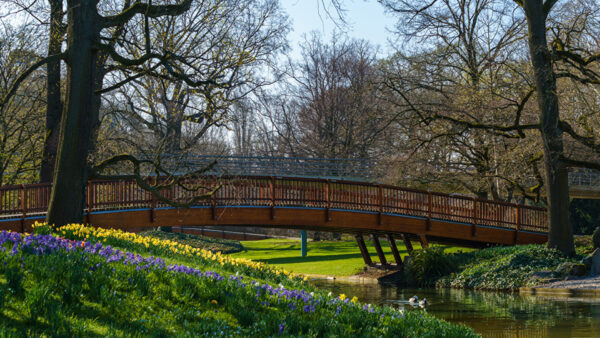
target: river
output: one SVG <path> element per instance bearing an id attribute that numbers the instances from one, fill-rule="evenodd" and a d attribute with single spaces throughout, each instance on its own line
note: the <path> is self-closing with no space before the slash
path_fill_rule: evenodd
<path id="1" fill-rule="evenodd" d="M 312 284 L 336 294 L 345 293 L 348 297 L 357 296 L 361 302 L 398 307 L 411 311 L 425 311 L 439 318 L 452 322 L 465 324 L 485 337 L 600 337 L 600 298 L 551 298 L 540 296 L 523 296 L 511 293 L 429 288 L 419 289 L 372 284 L 363 284 L 322 280 L 311 280 Z M 408 299 L 416 294 L 421 299 L 426 297 L 430 304 L 423 309 L 409 304 Z"/>

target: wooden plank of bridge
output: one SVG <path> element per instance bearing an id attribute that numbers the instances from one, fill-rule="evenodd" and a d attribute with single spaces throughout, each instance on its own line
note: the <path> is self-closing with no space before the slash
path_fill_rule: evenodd
<path id="1" fill-rule="evenodd" d="M 410 255 L 413 251 L 413 247 L 411 242 L 408 236 L 408 234 L 402 234 L 403 241 L 408 252 Z"/>
<path id="2" fill-rule="evenodd" d="M 367 249 L 362 235 L 359 234 L 354 236 L 357 242 L 359 248 L 364 261 L 366 265 L 371 265 L 373 264 L 370 256 Z"/>
<path id="3" fill-rule="evenodd" d="M 382 266 L 388 265 L 386 258 L 384 254 L 377 234 L 372 234 L 372 239 L 381 264 Z"/>
<path id="4" fill-rule="evenodd" d="M 403 264 L 401 257 L 399 253 L 396 245 L 395 240 L 392 234 L 387 234 L 387 239 L 391 249 L 392 253 L 393 256 L 398 266 L 401 267 Z"/>

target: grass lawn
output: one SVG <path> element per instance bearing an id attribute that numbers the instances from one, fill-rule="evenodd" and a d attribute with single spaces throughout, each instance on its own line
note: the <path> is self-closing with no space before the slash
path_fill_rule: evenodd
<path id="1" fill-rule="evenodd" d="M 244 251 L 232 254 L 233 257 L 241 257 L 278 266 L 297 273 L 308 274 L 318 274 L 332 276 L 350 276 L 362 270 L 364 263 L 358 247 L 356 241 L 330 241 L 308 242 L 308 257 L 301 257 L 301 245 L 300 240 L 280 239 L 269 239 L 257 241 L 243 241 Z M 388 262 L 394 262 L 387 240 L 379 239 Z M 379 262 L 375 249 L 371 241 L 364 238 L 373 262 Z M 402 241 L 396 241 L 400 255 L 404 258 L 408 253 Z M 471 251 L 469 249 L 454 247 L 447 247 L 446 252 Z M 420 249 L 419 243 L 413 243 L 414 249 Z"/>
<path id="2" fill-rule="evenodd" d="M 348 295 L 331 295 L 286 272 L 261 263 L 210 252 L 169 239 L 138 235 L 119 231 L 72 224 L 56 229 L 43 225 L 35 225 L 35 234 L 25 235 L 4 231 L 0 232 L 0 337 L 56 336 L 111 337 L 272 337 L 276 336 L 293 337 L 477 337 L 471 329 L 439 320 L 419 309 L 404 312 L 390 307 L 372 306 Z M 204 241 L 186 237 L 181 240 L 204 247 Z"/>

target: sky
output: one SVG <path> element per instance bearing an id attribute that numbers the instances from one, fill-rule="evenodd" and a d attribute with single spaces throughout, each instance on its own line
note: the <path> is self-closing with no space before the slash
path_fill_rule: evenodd
<path id="1" fill-rule="evenodd" d="M 343 28 L 349 37 L 368 40 L 376 47 L 379 47 L 380 55 L 386 55 L 390 50 L 387 39 L 393 36 L 388 30 L 393 28 L 395 20 L 391 15 L 385 13 L 383 6 L 374 0 L 343 0 L 346 11 L 345 13 L 348 26 Z M 303 40 L 303 36 L 308 34 L 312 31 L 319 31 L 323 36 L 325 41 L 328 41 L 335 30 L 339 29 L 333 21 L 327 14 L 322 4 L 329 2 L 326 0 L 281 0 L 282 5 L 292 21 L 293 30 L 289 35 L 293 58 L 300 55 L 298 44 Z M 337 15 L 332 8 L 333 16 Z"/>

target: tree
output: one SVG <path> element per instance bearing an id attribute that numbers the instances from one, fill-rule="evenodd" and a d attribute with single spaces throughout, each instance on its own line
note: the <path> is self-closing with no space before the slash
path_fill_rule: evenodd
<path id="1" fill-rule="evenodd" d="M 53 178 L 54 170 L 58 149 L 60 122 L 63 106 L 61 88 L 61 59 L 56 59 L 48 62 L 46 66 L 47 77 L 46 78 L 46 122 L 45 131 L 44 148 L 40 171 L 40 182 L 51 182 Z M 63 0 L 48 0 L 50 8 L 48 35 L 48 44 L 47 55 L 53 55 L 60 54 L 65 33 L 63 21 L 64 17 L 63 4 Z"/>
<path id="2" fill-rule="evenodd" d="M 151 164 L 153 161 L 141 160 L 129 155 L 119 155 L 101 162 L 93 168 L 87 160 L 93 149 L 100 121 L 101 96 L 105 93 L 119 88 L 144 75 L 150 75 L 172 81 L 182 81 L 209 100 L 218 96 L 231 85 L 229 74 L 217 73 L 197 72 L 190 60 L 217 58 L 229 59 L 231 64 L 243 63 L 253 52 L 244 45 L 236 45 L 230 40 L 216 40 L 217 44 L 234 46 L 228 55 L 211 55 L 215 49 L 208 49 L 204 55 L 187 54 L 168 45 L 163 45 L 153 27 L 163 26 L 197 6 L 209 10 L 226 8 L 233 2 L 222 0 L 194 2 L 190 0 L 184 0 L 174 3 L 167 2 L 159 4 L 125 1 L 121 4 L 109 2 L 100 5 L 99 1 L 67 0 L 67 13 L 65 50 L 39 60 L 26 70 L 13 82 L 10 90 L 0 100 L 0 108 L 4 108 L 13 98 L 16 91 L 29 75 L 42 66 L 61 60 L 66 64 L 65 97 L 60 125 L 60 136 L 47 221 L 57 225 L 81 221 L 85 186 L 89 177 L 104 177 L 102 172 L 114 164 L 126 162 L 133 173 L 119 176 L 125 178 L 135 178 L 143 188 L 155 194 L 165 187 L 156 183 L 153 187 L 141 177 L 141 166 Z M 175 33 L 181 34 L 194 28 L 183 25 L 176 25 Z M 104 88 L 104 81 L 120 77 L 120 81 Z M 171 177 L 169 184 L 182 184 L 183 179 Z M 155 169 L 159 175 L 168 171 L 158 165 Z M 221 20 L 218 16 L 212 24 L 216 25 Z"/>
<path id="3" fill-rule="evenodd" d="M 559 120 L 559 110 L 556 81 L 556 76 L 553 69 L 551 52 L 547 42 L 546 20 L 550 11 L 555 4 L 557 0 L 530 0 L 520 1 L 515 1 L 523 7 L 528 26 L 528 41 L 531 60 L 534 75 L 540 120 L 540 131 L 544 148 L 544 160 L 546 172 L 546 180 L 548 200 L 548 207 L 550 222 L 548 247 L 556 248 L 565 253 L 570 254 L 574 253 L 573 233 L 569 221 L 569 206 L 568 167 L 564 160 L 564 147 Z"/>
<path id="4" fill-rule="evenodd" d="M 263 86 L 271 83 L 268 70 L 279 54 L 286 47 L 287 18 L 281 14 L 276 1 L 261 1 L 255 2 L 231 1 L 225 6 L 208 9 L 201 7 L 194 8 L 174 20 L 170 20 L 162 27 L 155 27 L 160 44 L 185 55 L 213 55 L 209 57 L 189 58 L 187 65 L 202 74 L 220 74 L 227 79 L 228 86 L 209 96 L 182 80 L 174 81 L 164 77 L 168 75 L 167 69 L 162 70 L 162 77 L 145 75 L 120 88 L 118 92 L 105 98 L 115 119 L 123 122 L 130 132 L 138 134 L 137 140 L 152 140 L 145 143 L 146 152 L 159 151 L 175 155 L 181 155 L 194 150 L 211 127 L 224 127 L 231 119 L 230 112 L 232 103 L 240 101 Z M 239 46 L 243 46 L 243 53 L 239 55 Z"/>
<path id="5" fill-rule="evenodd" d="M 357 158 L 374 156 L 378 143 L 382 141 L 382 133 L 396 116 L 386 113 L 385 102 L 376 96 L 377 77 L 376 64 L 376 54 L 367 42 L 355 40 L 345 40 L 335 36 L 329 44 L 324 43 L 318 35 L 313 35 L 301 46 L 303 51 L 302 59 L 291 67 L 290 80 L 283 92 L 285 96 L 271 102 L 272 119 L 288 154 L 321 158 Z"/>
<path id="6" fill-rule="evenodd" d="M 464 119 L 450 119 L 453 123 L 473 129 L 487 130 L 502 135 L 525 137 L 525 130 L 538 130 L 543 146 L 543 158 L 545 166 L 545 182 L 550 220 L 549 240 L 548 246 L 569 254 L 574 252 L 572 232 L 568 217 L 568 166 L 580 166 L 590 168 L 600 168 L 599 162 L 594 159 L 580 160 L 571 158 L 565 153 L 563 132 L 570 136 L 570 140 L 588 148 L 592 152 L 598 152 L 596 137 L 588 129 L 583 135 L 565 120 L 561 120 L 558 93 L 557 78 L 568 78 L 582 84 L 600 83 L 597 73 L 592 69 L 600 58 L 592 52 L 597 46 L 593 39 L 586 39 L 591 22 L 589 13 L 597 12 L 597 3 L 577 2 L 575 15 L 560 16 L 571 3 L 558 9 L 556 0 L 514 0 L 522 8 L 527 25 L 529 54 L 539 115 L 537 121 L 522 121 L 521 109 L 515 112 L 514 123 L 482 122 Z M 449 1 L 426 1 L 409 4 L 404 1 L 384 1 L 389 9 L 402 13 L 412 13 L 415 17 L 434 10 L 439 6 L 448 5 Z M 486 3 L 495 6 L 506 6 L 506 1 L 482 1 L 474 3 Z M 558 13 L 552 24 L 556 30 L 548 29 L 552 11 Z M 548 43 L 548 31 L 555 35 L 552 43 Z M 473 11 L 459 11 L 460 15 L 473 15 Z M 461 8 L 457 3 L 450 8 Z M 556 69 L 563 69 L 557 75 Z"/>
<path id="7" fill-rule="evenodd" d="M 465 191 L 482 198 L 492 198 L 496 200 L 510 200 L 516 193 L 530 197 L 526 185 L 537 169 L 536 162 L 529 159 L 536 157 L 524 138 L 525 130 L 518 133 L 474 127 L 483 124 L 511 124 L 516 113 L 520 120 L 532 121 L 532 112 L 528 103 L 533 91 L 529 81 L 524 53 L 518 53 L 522 47 L 523 19 L 513 14 L 513 5 L 484 0 L 423 2 L 405 1 L 383 1 L 384 5 L 400 18 L 396 31 L 400 39 L 395 54 L 384 63 L 386 95 L 403 115 L 398 131 L 403 136 L 395 146 L 400 149 L 400 166 L 408 180 L 403 180 L 402 184 L 419 185 L 456 192 Z"/>
<path id="8" fill-rule="evenodd" d="M 0 108 L 0 184 L 33 183 L 37 177 L 37 169 L 39 165 L 40 149 L 43 137 L 42 127 L 40 120 L 43 116 L 44 73 L 38 71 L 25 81 L 15 93 L 12 101 Z M 37 57 L 34 51 L 37 47 L 31 44 L 37 31 L 22 27 L 12 27 L 6 24 L 0 31 L 0 97 L 6 94 L 11 88 L 12 83 Z"/>

